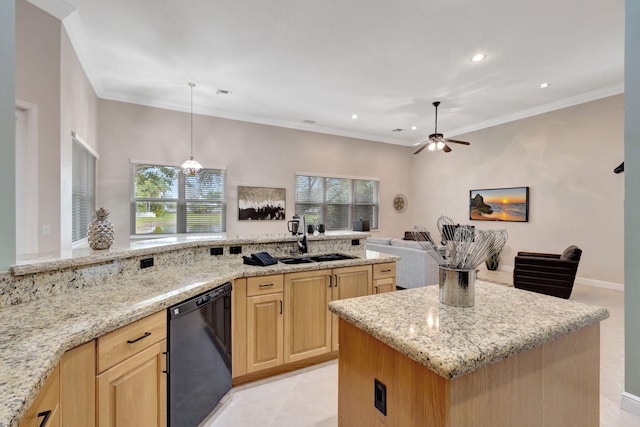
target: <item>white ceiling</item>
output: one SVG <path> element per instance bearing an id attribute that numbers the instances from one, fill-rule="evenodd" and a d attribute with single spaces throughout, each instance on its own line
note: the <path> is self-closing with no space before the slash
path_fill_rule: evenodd
<path id="1" fill-rule="evenodd" d="M 618 93 L 623 91 L 624 33 L 624 0 L 188 0 L 29 0 L 62 19 L 98 97 L 184 111 L 189 111 L 189 82 L 195 82 L 194 109 L 196 113 L 406 145 L 417 142 L 433 131 L 433 101 L 440 100 L 439 129 L 449 136 Z M 478 51 L 487 54 L 486 60 L 473 64 L 469 58 Z M 218 89 L 231 90 L 231 95 L 215 95 Z M 541 82 L 550 82 L 550 88 L 538 89 Z"/>

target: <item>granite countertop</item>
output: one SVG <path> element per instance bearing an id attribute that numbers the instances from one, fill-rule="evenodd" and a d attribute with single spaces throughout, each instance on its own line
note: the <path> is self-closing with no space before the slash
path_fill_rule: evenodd
<path id="1" fill-rule="evenodd" d="M 278 264 L 266 267 L 246 266 L 239 259 L 221 264 L 205 264 L 196 266 L 178 267 L 161 271 L 141 272 L 134 277 L 117 280 L 105 285 L 87 287 L 58 295 L 0 309 L 0 427 L 15 427 L 66 350 L 89 341 L 127 324 L 162 310 L 177 303 L 239 277 L 244 277 L 396 261 L 398 257 L 367 251 L 365 257 L 340 261 L 292 265 Z"/>
<path id="2" fill-rule="evenodd" d="M 228 236 L 223 232 L 215 235 L 197 236 L 181 236 L 131 241 L 128 246 L 118 247 L 113 247 L 107 250 L 95 251 L 87 247 L 76 248 L 71 251 L 22 256 L 15 265 L 10 268 L 11 273 L 15 276 L 49 271 L 61 268 L 69 268 L 108 262 L 125 257 L 142 256 L 206 245 L 215 246 L 227 246 L 253 244 L 266 244 L 276 242 L 296 242 L 300 237 L 289 234 L 269 234 L 238 236 Z M 348 239 L 365 239 L 371 235 L 367 232 L 341 231 L 329 231 L 322 234 L 306 236 L 309 242 L 315 242 Z"/>
<path id="3" fill-rule="evenodd" d="M 607 309 L 477 280 L 475 286 L 475 306 L 466 308 L 448 306 L 439 302 L 438 287 L 434 286 L 331 302 L 329 306 L 331 311 L 355 326 L 443 377 L 450 379 L 473 371 L 610 317 Z"/>

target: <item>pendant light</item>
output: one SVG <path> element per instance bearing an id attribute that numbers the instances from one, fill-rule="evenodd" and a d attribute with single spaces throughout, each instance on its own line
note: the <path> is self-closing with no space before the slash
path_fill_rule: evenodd
<path id="1" fill-rule="evenodd" d="M 199 173 L 202 168 L 201 164 L 198 161 L 194 160 L 193 153 L 193 88 L 195 84 L 191 82 L 187 84 L 191 87 L 190 118 L 190 158 L 183 163 L 180 168 L 183 174 L 187 176 L 195 176 Z"/>

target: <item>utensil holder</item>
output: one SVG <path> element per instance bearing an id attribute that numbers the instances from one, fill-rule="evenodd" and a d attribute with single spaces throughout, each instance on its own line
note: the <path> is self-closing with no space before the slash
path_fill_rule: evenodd
<path id="1" fill-rule="evenodd" d="M 441 266 L 439 268 L 439 299 L 441 303 L 458 307 L 471 307 L 474 305 L 475 285 L 477 270 L 470 270 L 452 269 Z"/>

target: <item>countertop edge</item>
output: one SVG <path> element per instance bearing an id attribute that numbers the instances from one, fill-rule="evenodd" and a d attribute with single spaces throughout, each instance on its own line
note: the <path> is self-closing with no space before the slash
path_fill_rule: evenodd
<path id="1" fill-rule="evenodd" d="M 380 328 L 373 328 L 369 323 L 354 315 L 348 310 L 344 311 L 343 301 L 337 300 L 329 303 L 329 310 L 344 320 L 409 358 L 447 379 L 451 379 L 474 371 L 481 368 L 503 360 L 511 356 L 538 346 L 574 332 L 580 329 L 609 318 L 609 313 L 606 308 L 593 307 L 593 313 L 575 318 L 561 325 L 557 325 L 553 328 L 536 331 L 538 333 L 510 342 L 508 351 L 504 349 L 473 360 L 473 364 L 465 364 L 460 360 L 452 362 L 440 359 L 432 354 L 428 353 L 428 349 L 416 349 L 409 340 L 405 339 L 394 329 L 385 330 Z M 380 294 L 377 298 L 384 298 L 386 294 Z"/>

